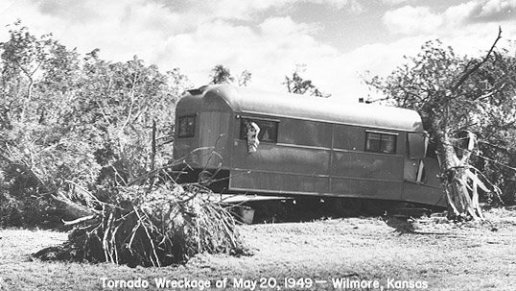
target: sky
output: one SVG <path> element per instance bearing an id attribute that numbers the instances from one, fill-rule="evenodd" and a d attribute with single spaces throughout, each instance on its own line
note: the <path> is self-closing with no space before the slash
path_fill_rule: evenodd
<path id="1" fill-rule="evenodd" d="M 147 65 L 155 64 L 163 71 L 180 68 L 196 87 L 209 83 L 210 70 L 216 65 L 221 64 L 229 68 L 235 76 L 245 69 L 253 73 L 249 86 L 275 91 L 285 91 L 284 77 L 299 69 L 302 76 L 313 81 L 321 90 L 340 100 L 355 101 L 372 93 L 362 80 L 369 75 L 386 75 L 404 62 L 403 56 L 415 56 L 425 41 L 439 39 L 454 48 L 458 54 L 474 56 L 485 54 L 496 37 L 499 25 L 503 31 L 500 47 L 514 45 L 516 40 L 516 0 L 315 0 L 119 0 L 115 1 L 97 0 L 0 0 L 0 42 L 7 39 L 8 25 L 19 19 L 35 35 L 50 33 L 63 44 L 84 54 L 98 48 L 102 58 L 114 61 L 127 61 L 138 55 Z"/>

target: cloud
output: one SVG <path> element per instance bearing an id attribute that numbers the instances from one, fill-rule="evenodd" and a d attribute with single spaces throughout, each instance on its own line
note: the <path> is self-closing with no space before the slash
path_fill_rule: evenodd
<path id="1" fill-rule="evenodd" d="M 98 20 L 100 16 L 99 11 L 95 9 L 95 6 L 89 5 L 88 1 L 58 0 L 47 0 L 45 1 L 41 1 L 37 3 L 37 7 L 41 13 L 58 17 L 66 19 L 72 21 L 93 21 Z"/>
<path id="2" fill-rule="evenodd" d="M 516 0 L 490 0 L 483 6 L 480 12 L 479 16 L 488 19 L 504 19 L 515 15 L 514 13 L 516 9 Z"/>
<path id="3" fill-rule="evenodd" d="M 385 5 L 390 6 L 394 6 L 407 3 L 409 2 L 413 2 L 413 0 L 381 0 L 379 1 Z"/>
<path id="4" fill-rule="evenodd" d="M 482 1 L 471 1 L 452 6 L 441 12 L 434 12 L 429 7 L 423 6 L 416 7 L 406 6 L 396 9 L 387 11 L 383 17 L 383 22 L 392 34 L 405 34 L 432 33 L 440 30 L 447 31 L 453 31 L 461 28 L 460 26 L 470 25 L 480 23 L 493 23 L 504 24 L 509 22 L 516 23 L 516 0 L 486 0 Z"/>
<path id="5" fill-rule="evenodd" d="M 180 7 L 166 5 L 158 1 L 106 1 L 84 0 L 69 7 L 59 7 L 67 3 L 55 1 L 49 3 L 20 0 L 9 13 L 9 17 L 1 19 L 2 24 L 12 23 L 16 18 L 21 18 L 34 34 L 53 32 L 55 38 L 70 47 L 77 47 L 82 54 L 99 47 L 101 57 L 115 61 L 122 61 L 130 59 L 135 55 L 145 60 L 147 64 L 156 63 L 163 71 L 178 67 L 198 86 L 208 83 L 210 69 L 219 63 L 229 67 L 235 75 L 247 68 L 254 75 L 250 85 L 275 90 L 284 90 L 282 83 L 285 76 L 293 71 L 297 64 L 306 64 L 314 70 L 307 72 L 306 78 L 313 78 L 315 83 L 330 74 L 345 75 L 337 71 L 325 73 L 321 78 L 315 73 L 324 71 L 323 66 L 330 64 L 340 55 L 336 48 L 318 41 L 314 36 L 321 28 L 317 25 L 295 22 L 289 17 L 267 17 L 261 21 L 254 23 L 243 22 L 239 24 L 231 20 L 242 17 L 252 17 L 254 13 L 293 2 L 294 0 L 254 1 L 227 0 L 210 2 L 202 1 L 210 4 L 199 8 L 197 2 L 190 2 Z M 352 1 L 323 0 L 304 0 L 323 5 L 333 5 L 337 9 L 344 9 Z M 95 7 L 90 18 L 79 19 L 73 15 L 76 10 L 90 11 L 86 7 Z"/>
<path id="6" fill-rule="evenodd" d="M 295 34 L 307 34 L 318 29 L 315 26 L 302 23 L 296 23 L 289 17 L 273 17 L 267 19 L 258 26 L 260 28 L 262 35 L 273 36 L 279 36 L 280 38 L 286 35 Z"/>
<path id="7" fill-rule="evenodd" d="M 364 8 L 360 1 L 356 0 L 302 0 L 305 2 L 310 2 L 323 5 L 328 5 L 338 9 L 348 9 L 353 13 L 360 13 L 365 10 L 364 9 Z"/>
<path id="8" fill-rule="evenodd" d="M 382 20 L 393 36 L 380 43 L 370 43 L 345 51 L 319 40 L 318 35 L 324 33 L 324 23 L 304 23 L 285 16 L 291 7 L 300 2 L 292 0 L 271 0 L 247 1 L 237 0 L 201 1 L 136 0 L 116 1 L 84 0 L 80 1 L 62 0 L 18 0 L 14 2 L 7 0 L 0 0 L 0 27 L 21 18 L 34 34 L 53 33 L 56 39 L 72 48 L 77 47 L 82 54 L 100 47 L 100 57 L 115 61 L 125 61 L 137 55 L 148 64 L 157 64 L 163 71 L 178 67 L 198 86 L 208 83 L 211 68 L 219 63 L 228 66 L 234 75 L 247 68 L 253 75 L 250 86 L 280 91 L 286 90 L 282 84 L 285 76 L 293 72 L 297 64 L 306 64 L 307 69 L 303 76 L 310 79 L 324 91 L 332 94 L 336 98 L 354 100 L 367 94 L 367 88 L 362 84 L 360 75 L 367 70 L 380 75 L 388 73 L 403 61 L 402 55 L 415 55 L 424 41 L 438 37 L 462 53 L 482 52 L 488 48 L 497 31 L 497 22 L 480 23 L 475 18 L 498 14 L 508 1 L 482 1 L 480 7 L 475 0 L 437 12 L 431 8 L 406 6 L 387 12 Z M 359 13 L 363 7 L 356 0 L 301 0 L 315 4 L 328 6 L 343 13 Z M 503 29 L 505 38 L 516 36 L 516 24 Z M 5 40 L 6 30 L 0 29 L 0 41 Z M 371 33 L 365 29 L 356 33 Z M 359 4 L 353 12 L 354 2 Z"/>
<path id="9" fill-rule="evenodd" d="M 516 21 L 516 0 L 489 0 L 485 1 L 473 2 L 474 1 L 448 8 L 444 14 L 445 18 L 451 21 L 455 19 L 455 22 L 459 22 L 464 24 L 473 23 L 495 22 Z"/>
<path id="10" fill-rule="evenodd" d="M 441 16 L 432 12 L 428 7 L 420 7 L 404 6 L 404 7 L 389 11 L 387 11 L 383 17 L 383 21 L 389 31 L 400 34 L 430 33 L 438 28 L 443 24 L 443 20 Z"/>
<path id="11" fill-rule="evenodd" d="M 324 59 L 336 58 L 338 51 L 333 47 L 319 43 L 310 33 L 314 28 L 308 25 L 296 23 L 289 17 L 273 17 L 265 19 L 256 29 L 245 26 L 236 26 L 224 21 L 217 21 L 200 25 L 195 32 L 171 36 L 157 54 L 160 62 L 166 66 L 171 66 L 175 65 L 186 69 L 187 74 L 193 78 L 199 85 L 207 82 L 210 69 L 219 63 L 229 67 L 234 74 L 246 69 L 252 72 L 253 76 L 252 85 L 282 90 L 282 83 L 285 75 L 290 74 L 297 64 L 306 63 L 312 64 Z"/>
<path id="12" fill-rule="evenodd" d="M 128 1 L 98 1 L 94 0 L 72 1 L 42 1 L 18 0 L 6 10 L 0 18 L 0 27 L 12 23 L 17 19 L 21 19 L 24 25 L 28 26 L 33 34 L 39 35 L 52 32 L 55 38 L 70 47 L 77 47 L 82 53 L 87 52 L 100 47 L 102 56 L 114 60 L 126 60 L 136 54 L 140 57 L 147 59 L 151 58 L 156 46 L 165 41 L 168 36 L 190 30 L 195 29 L 196 23 L 189 20 L 190 15 L 181 15 L 165 9 L 161 3 L 140 0 Z M 6 31 L 0 29 L 0 38 L 5 39 Z M 82 17 L 75 16 L 82 11 L 89 17 Z"/>
<path id="13" fill-rule="evenodd" d="M 358 0 L 244 0 L 220 0 L 216 1 L 196 0 L 184 1 L 186 0 L 180 0 L 176 1 L 166 1 L 158 2 L 169 8 L 172 12 L 178 10 L 182 13 L 199 16 L 204 20 L 210 21 L 215 19 L 232 20 L 252 20 L 257 14 L 276 10 L 287 9 L 299 3 L 310 3 L 328 6 L 338 10 L 346 9 L 353 13 L 359 13 L 363 11 L 363 7 Z M 195 22 L 195 17 L 191 19 Z"/>

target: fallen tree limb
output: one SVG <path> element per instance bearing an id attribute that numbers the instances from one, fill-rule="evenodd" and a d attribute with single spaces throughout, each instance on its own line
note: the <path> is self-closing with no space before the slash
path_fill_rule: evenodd
<path id="1" fill-rule="evenodd" d="M 74 219 L 92 215 L 95 211 L 92 209 L 78 204 L 65 197 L 65 195 L 61 193 L 62 194 L 50 194 L 49 196 L 56 207 L 65 214 L 70 217 L 74 218 Z"/>
<path id="2" fill-rule="evenodd" d="M 187 262 L 194 255 L 201 252 L 214 253 L 224 253 L 234 255 L 250 255 L 249 249 L 245 247 L 238 234 L 235 221 L 229 210 L 205 197 L 214 194 L 201 187 L 183 187 L 170 183 L 154 185 L 149 192 L 148 185 L 130 186 L 118 186 L 113 192 L 109 203 L 102 203 L 102 211 L 92 209 L 91 213 L 72 221 L 67 221 L 66 225 L 74 225 L 74 229 L 69 236 L 69 240 L 62 246 L 62 257 L 72 261 L 108 262 L 133 266 L 151 266 L 158 267 Z M 41 258 L 49 257 L 43 252 L 38 252 Z M 72 208 L 81 214 L 82 207 Z M 64 199 L 56 195 L 57 199 Z"/>
<path id="3" fill-rule="evenodd" d="M 68 225 L 74 225 L 78 224 L 94 219 L 96 217 L 98 217 L 94 214 L 92 215 L 91 215 L 83 217 L 70 221 L 68 221 L 62 220 L 63 224 Z"/>

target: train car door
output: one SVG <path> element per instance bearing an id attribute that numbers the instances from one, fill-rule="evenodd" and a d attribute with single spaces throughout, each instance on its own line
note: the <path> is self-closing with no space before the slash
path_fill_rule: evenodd
<path id="1" fill-rule="evenodd" d="M 230 142 L 230 123 L 231 115 L 230 113 L 215 111 L 208 111 L 199 113 L 200 130 L 199 139 L 199 147 L 196 151 L 198 166 L 206 168 L 216 169 L 229 166 L 229 153 L 230 147 L 228 143 Z"/>

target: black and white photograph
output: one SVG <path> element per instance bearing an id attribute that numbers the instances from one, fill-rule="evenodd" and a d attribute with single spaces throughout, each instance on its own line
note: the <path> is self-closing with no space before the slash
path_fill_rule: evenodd
<path id="1" fill-rule="evenodd" d="M 306 290 L 404 291 L 415 290 L 516 290 L 516 0 L 0 0 L 0 291 L 125 290 L 259 291 Z"/>

